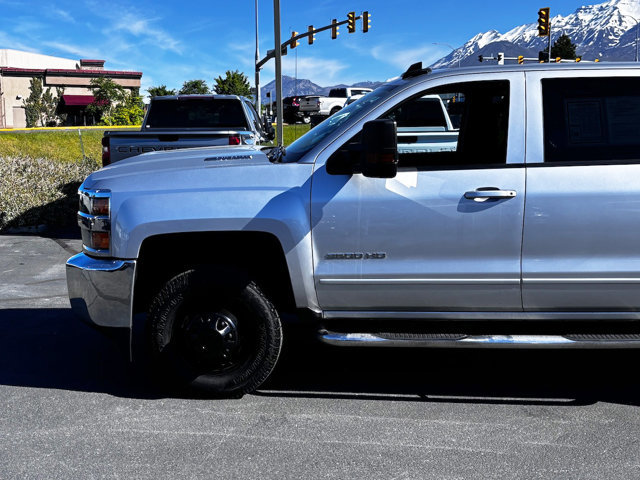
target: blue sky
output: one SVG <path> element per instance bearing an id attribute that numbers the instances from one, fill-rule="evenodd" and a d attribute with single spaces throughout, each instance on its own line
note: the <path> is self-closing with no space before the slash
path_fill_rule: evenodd
<path id="1" fill-rule="evenodd" d="M 143 71 L 142 88 L 164 84 L 171 88 L 179 88 L 185 80 L 202 78 L 212 85 L 214 78 L 228 70 L 239 70 L 247 75 L 253 85 L 255 49 L 255 0 L 218 1 L 184 0 L 180 2 L 165 0 L 138 0 L 131 2 L 116 0 L 29 0 L 0 0 L 0 48 L 10 48 L 75 59 L 86 58 L 107 60 L 105 68 Z M 296 56 L 298 78 L 306 78 L 322 86 L 368 80 L 385 80 L 399 74 L 410 64 L 421 60 L 427 65 L 448 53 L 451 48 L 433 43 L 442 42 L 457 47 L 479 32 L 495 29 L 503 33 L 518 25 L 537 21 L 537 10 L 542 7 L 551 7 L 551 16 L 571 14 L 583 3 L 578 0 L 537 1 L 521 0 L 456 1 L 408 0 L 387 1 L 375 0 L 281 0 L 282 40 L 288 39 L 292 30 L 304 31 L 308 25 L 328 25 L 333 17 L 343 21 L 349 11 L 361 12 L 367 9 L 371 14 L 371 30 L 367 33 L 361 33 L 359 22 L 357 33 L 348 34 L 344 25 L 337 40 L 331 40 L 329 32 L 319 33 L 313 46 L 304 43 L 284 58 L 283 74 L 295 76 Z M 273 1 L 259 0 L 259 36 L 261 57 L 273 46 Z M 260 83 L 265 84 L 274 78 L 272 60 L 264 68 Z"/>

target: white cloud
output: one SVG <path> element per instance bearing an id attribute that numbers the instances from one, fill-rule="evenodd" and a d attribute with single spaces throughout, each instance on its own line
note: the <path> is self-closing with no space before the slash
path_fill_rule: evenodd
<path id="1" fill-rule="evenodd" d="M 16 38 L 4 32 L 0 31 L 0 48 L 6 48 L 35 53 L 42 53 L 40 50 L 22 42 Z"/>
<path id="2" fill-rule="evenodd" d="M 42 42 L 44 45 L 55 49 L 59 51 L 67 53 L 73 55 L 78 58 L 97 58 L 101 59 L 103 54 L 100 50 L 92 48 L 85 46 L 79 46 L 53 41 Z"/>
<path id="3" fill-rule="evenodd" d="M 148 19 L 142 18 L 138 15 L 131 13 L 125 13 L 124 15 L 120 15 L 117 21 L 113 23 L 112 28 L 116 31 L 125 31 L 137 37 L 150 41 L 157 47 L 163 50 L 168 50 L 177 53 L 182 53 L 182 48 L 179 41 L 175 39 L 167 32 L 161 29 L 153 27 L 152 22 L 156 19 Z"/>
<path id="4" fill-rule="evenodd" d="M 67 22 L 72 23 L 76 23 L 74 16 L 68 12 L 60 9 L 58 8 L 52 7 L 51 9 L 51 13 L 55 16 Z"/>

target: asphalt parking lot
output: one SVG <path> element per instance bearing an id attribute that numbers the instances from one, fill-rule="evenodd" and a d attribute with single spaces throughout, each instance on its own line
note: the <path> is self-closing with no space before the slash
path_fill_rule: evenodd
<path id="1" fill-rule="evenodd" d="M 233 400 L 216 400 L 166 392 L 153 385 L 141 371 L 130 366 L 123 351 L 113 342 L 74 318 L 67 299 L 64 261 L 81 247 L 74 235 L 0 235 L 0 478 L 318 478 L 452 479 L 471 478 L 640 478 L 640 351 L 450 351 L 339 350 L 312 345 L 290 346 L 270 382 L 258 393 Z"/>

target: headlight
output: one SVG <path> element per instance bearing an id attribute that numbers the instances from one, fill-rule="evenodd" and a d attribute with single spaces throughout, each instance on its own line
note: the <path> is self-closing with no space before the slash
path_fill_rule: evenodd
<path id="1" fill-rule="evenodd" d="M 79 191 L 79 202 L 78 223 L 81 229 L 83 245 L 83 249 L 86 253 L 97 256 L 109 256 L 110 252 L 110 229 L 111 225 L 110 208 L 111 192 L 108 190 L 94 190 L 86 189 L 81 187 Z"/>

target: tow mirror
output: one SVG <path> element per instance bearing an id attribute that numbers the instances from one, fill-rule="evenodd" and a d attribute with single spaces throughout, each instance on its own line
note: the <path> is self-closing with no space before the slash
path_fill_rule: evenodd
<path id="1" fill-rule="evenodd" d="M 266 140 L 271 141 L 275 139 L 275 130 L 272 124 L 269 120 L 267 116 L 263 117 L 263 128 L 266 135 Z"/>
<path id="2" fill-rule="evenodd" d="M 377 119 L 364 124 L 362 132 L 362 147 L 361 170 L 363 175 L 367 177 L 380 178 L 394 178 L 397 173 L 398 162 L 397 133 L 396 124 L 394 120 L 388 119 Z"/>

